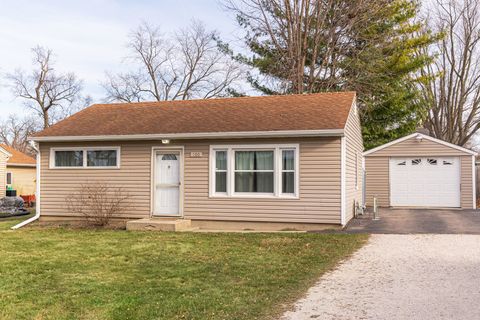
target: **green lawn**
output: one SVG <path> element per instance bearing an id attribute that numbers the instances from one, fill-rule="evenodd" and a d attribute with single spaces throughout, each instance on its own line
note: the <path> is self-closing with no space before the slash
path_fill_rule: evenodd
<path id="1" fill-rule="evenodd" d="M 280 313 L 286 304 L 301 296 L 319 276 L 362 245 L 367 240 L 365 235 L 303 234 L 234 234 L 129 232 L 109 230 L 82 230 L 46 228 L 29 228 L 13 231 L 7 230 L 19 220 L 0 221 L 0 319 L 266 319 Z"/>
<path id="2" fill-rule="evenodd" d="M 34 214 L 34 212 L 29 215 L 17 217 L 0 218 L 0 232 L 4 230 L 8 230 L 11 227 L 17 224 L 22 221 L 27 219 L 33 216 Z M 1 240 L 1 236 L 0 238 Z"/>

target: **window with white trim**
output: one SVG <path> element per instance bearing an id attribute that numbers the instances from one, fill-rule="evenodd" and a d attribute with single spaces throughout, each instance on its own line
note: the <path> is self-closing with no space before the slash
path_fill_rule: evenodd
<path id="1" fill-rule="evenodd" d="M 215 193 L 220 194 L 226 194 L 227 190 L 227 150 L 216 150 L 215 153 Z"/>
<path id="2" fill-rule="evenodd" d="M 211 196 L 235 196 L 298 197 L 298 145 L 238 145 L 236 146 L 211 146 L 211 153 L 210 184 L 210 192 Z"/>
<path id="3" fill-rule="evenodd" d="M 106 169 L 113 168 L 119 168 L 120 164 L 120 147 L 89 147 L 85 148 L 52 148 L 51 151 L 50 168 L 100 168 Z"/>
<path id="4" fill-rule="evenodd" d="M 234 150 L 235 169 L 234 170 L 234 193 L 264 193 L 273 194 L 274 190 L 274 151 L 250 151 Z"/>
<path id="5" fill-rule="evenodd" d="M 295 174 L 296 176 L 295 169 L 295 149 L 283 149 L 282 152 L 282 194 L 295 194 Z"/>
<path id="6" fill-rule="evenodd" d="M 83 150 L 59 150 L 54 152 L 55 161 L 54 159 L 55 168 L 56 167 L 83 167 L 83 157 L 84 153 Z"/>
<path id="7" fill-rule="evenodd" d="M 117 165 L 117 154 L 118 150 L 88 150 L 86 154 L 87 154 L 87 166 L 90 167 L 116 167 Z"/>

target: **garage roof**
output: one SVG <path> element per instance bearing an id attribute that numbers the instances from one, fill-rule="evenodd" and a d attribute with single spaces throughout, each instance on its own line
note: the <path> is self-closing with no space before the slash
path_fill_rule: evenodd
<path id="1" fill-rule="evenodd" d="M 420 133 L 413 133 L 413 134 L 403 137 L 382 145 L 367 151 L 362 154 L 365 156 L 367 156 L 384 149 L 394 145 L 412 138 L 418 138 L 419 140 L 423 139 L 431 141 L 460 151 L 468 154 L 476 156 L 478 154 L 473 151 L 468 149 L 436 138 Z"/>

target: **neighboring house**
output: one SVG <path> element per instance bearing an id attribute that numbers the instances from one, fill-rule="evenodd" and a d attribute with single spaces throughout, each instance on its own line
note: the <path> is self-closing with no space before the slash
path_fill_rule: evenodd
<path id="1" fill-rule="evenodd" d="M 11 156 L 8 160 L 6 168 L 6 178 L 2 181 L 6 181 L 6 185 L 17 191 L 17 195 L 34 195 L 36 190 L 36 160 L 30 156 L 11 147 L 2 144 L 1 147 L 11 154 Z"/>
<path id="2" fill-rule="evenodd" d="M 0 181 L 3 183 L 0 183 L 0 198 L 1 198 L 5 197 L 6 193 L 6 183 L 7 163 L 8 159 L 12 156 L 9 152 L 0 145 Z"/>
<path id="3" fill-rule="evenodd" d="M 372 198 L 377 197 L 379 206 L 388 207 L 437 207 L 472 209 L 476 208 L 475 158 L 477 154 L 473 151 L 420 133 L 415 133 L 368 151 L 364 153 L 366 176 L 366 204 L 370 206 L 374 203 Z"/>
<path id="4" fill-rule="evenodd" d="M 41 162 L 39 170 L 41 220 L 77 219 L 65 206 L 66 198 L 83 183 L 106 182 L 113 186 L 122 186 L 131 196 L 129 210 L 121 218 L 176 217 L 191 220 L 192 225 L 223 228 L 236 227 L 249 227 L 314 229 L 328 225 L 345 225 L 354 215 L 355 202 L 361 202 L 362 188 L 362 158 L 363 147 L 359 117 L 353 92 L 233 98 L 222 99 L 94 105 L 35 135 L 32 139 L 39 144 Z"/>

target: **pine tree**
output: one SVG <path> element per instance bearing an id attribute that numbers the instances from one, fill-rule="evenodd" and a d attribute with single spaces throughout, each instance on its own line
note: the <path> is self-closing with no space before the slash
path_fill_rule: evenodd
<path id="1" fill-rule="evenodd" d="M 230 0 L 228 7 L 236 12 L 238 24 L 247 31 L 246 44 L 250 51 L 249 55 L 236 55 L 237 59 L 252 66 L 258 72 L 248 78 L 252 86 L 265 94 L 309 93 L 346 90 L 356 90 L 361 113 L 365 145 L 367 149 L 384 143 L 414 131 L 425 117 L 426 111 L 421 101 L 415 77 L 420 69 L 431 61 L 426 49 L 437 37 L 425 31 L 423 22 L 416 20 L 420 4 L 415 0 L 295 0 L 291 1 L 271 0 Z"/>

